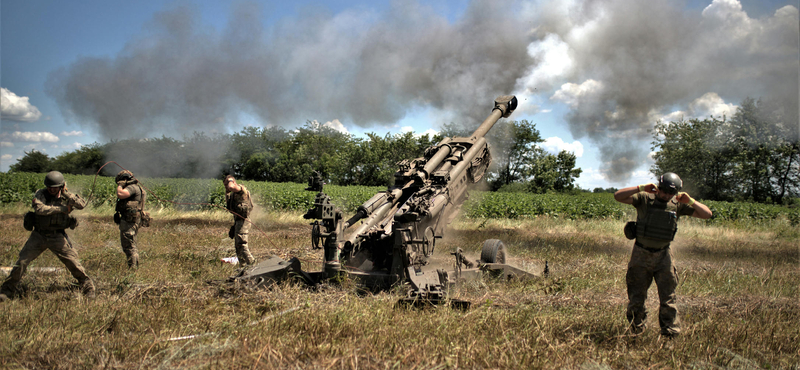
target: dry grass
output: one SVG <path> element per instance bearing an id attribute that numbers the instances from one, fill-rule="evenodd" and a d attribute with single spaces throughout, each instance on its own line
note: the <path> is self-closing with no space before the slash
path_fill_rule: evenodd
<path id="1" fill-rule="evenodd" d="M 440 259 L 457 246 L 476 258 L 484 239 L 496 238 L 505 241 L 513 265 L 539 271 L 547 260 L 552 276 L 528 283 L 485 280 L 456 288 L 451 296 L 473 302 L 469 311 L 441 307 L 419 310 L 396 308 L 396 293 L 356 294 L 350 285 L 328 286 L 315 293 L 287 282 L 268 290 L 222 283 L 237 270 L 218 259 L 234 255 L 232 241 L 226 237 L 231 218 L 221 212 L 154 212 L 155 223 L 139 235 L 141 266 L 137 272 L 128 272 L 109 210 L 78 211 L 83 223 L 70 234 L 85 266 L 100 290 L 96 299 L 88 300 L 80 295 L 67 272 L 48 274 L 31 272 L 23 279 L 24 297 L 0 304 L 0 368 L 122 368 L 327 369 L 573 368 L 590 369 L 623 368 L 796 368 L 800 365 L 798 287 L 800 283 L 796 230 L 763 226 L 748 228 L 685 223 L 674 246 L 682 281 L 678 291 L 684 334 L 672 341 L 659 337 L 654 286 L 647 306 L 651 312 L 646 333 L 635 337 L 626 331 L 624 275 L 631 243 L 621 236 L 622 220 L 574 221 L 547 218 L 519 221 L 499 220 L 457 221 L 436 249 Z M 271 254 L 299 256 L 310 271 L 319 268 L 321 256 L 310 250 L 308 221 L 299 214 L 259 213 L 251 239 L 251 250 L 261 260 Z M 21 227 L 23 209 L 7 207 L 0 213 L 0 265 L 11 266 L 28 235 Z M 34 267 L 62 266 L 52 254 L 46 252 L 33 263 Z"/>

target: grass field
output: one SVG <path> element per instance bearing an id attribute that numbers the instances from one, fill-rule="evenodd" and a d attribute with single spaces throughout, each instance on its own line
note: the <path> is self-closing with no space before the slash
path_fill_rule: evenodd
<path id="1" fill-rule="evenodd" d="M 648 329 L 639 337 L 628 333 L 624 314 L 626 299 L 624 277 L 632 243 L 622 237 L 623 219 L 566 220 L 550 217 L 516 220 L 456 220 L 436 249 L 441 259 L 458 246 L 477 259 L 483 239 L 497 238 L 506 242 L 511 264 L 529 270 L 540 270 L 547 260 L 551 276 L 527 283 L 486 280 L 456 288 L 451 296 L 473 302 L 467 312 L 440 307 L 421 310 L 396 308 L 397 292 L 361 295 L 347 283 L 313 292 L 289 283 L 269 289 L 255 289 L 223 283 L 237 270 L 219 259 L 234 256 L 233 241 L 226 237 L 231 217 L 219 211 L 183 212 L 168 210 L 153 212 L 154 225 L 139 232 L 140 270 L 131 273 L 126 267 L 110 207 L 73 212 L 82 222 L 70 235 L 85 267 L 99 289 L 96 299 L 84 299 L 65 270 L 53 272 L 36 267 L 64 267 L 49 251 L 38 258 L 22 281 L 23 297 L 0 304 L 0 368 L 206 369 L 365 369 L 538 368 L 635 369 L 648 368 L 743 369 L 800 367 L 799 228 L 783 222 L 748 225 L 683 221 L 673 246 L 682 283 L 677 287 L 684 335 L 672 340 L 659 337 L 655 286 L 650 288 Z M 256 212 L 250 250 L 261 260 L 270 255 L 301 257 L 307 270 L 319 270 L 321 254 L 310 250 L 309 226 L 299 213 Z M 0 207 L 0 266 L 12 266 L 29 233 L 22 228 L 23 204 Z"/>

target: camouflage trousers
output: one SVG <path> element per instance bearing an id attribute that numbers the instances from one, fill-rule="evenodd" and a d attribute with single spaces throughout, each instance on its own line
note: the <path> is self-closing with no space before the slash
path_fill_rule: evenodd
<path id="1" fill-rule="evenodd" d="M 138 268 L 139 262 L 139 257 L 136 242 L 136 234 L 139 228 L 139 222 L 128 222 L 123 218 L 120 222 L 119 226 L 120 232 L 120 238 L 122 249 L 126 257 L 127 263 L 129 268 Z"/>
<path id="2" fill-rule="evenodd" d="M 673 256 L 669 247 L 659 251 L 651 251 L 635 245 L 633 249 L 626 276 L 627 291 L 629 301 L 626 314 L 627 318 L 631 325 L 631 329 L 635 334 L 644 331 L 647 312 L 645 305 L 648 290 L 652 282 L 656 283 L 660 305 L 658 315 L 662 335 L 674 336 L 680 333 L 680 326 L 676 304 L 675 290 L 679 282 L 676 268 L 673 262 Z"/>
<path id="3" fill-rule="evenodd" d="M 29 264 L 33 261 L 47 249 L 54 253 L 72 275 L 81 285 L 82 290 L 86 293 L 89 291 L 94 291 L 94 285 L 79 260 L 79 256 L 67 239 L 66 235 L 63 231 L 41 232 L 35 230 L 31 234 L 29 238 L 21 250 L 17 261 L 14 265 L 9 275 L 1 286 L 0 292 L 10 297 L 16 293 L 17 285 L 24 275 Z"/>
<path id="4" fill-rule="evenodd" d="M 235 243 L 235 248 L 237 257 L 241 265 L 247 265 L 254 264 L 255 260 L 248 247 L 248 236 L 251 225 L 248 219 L 237 218 L 234 225 Z"/>

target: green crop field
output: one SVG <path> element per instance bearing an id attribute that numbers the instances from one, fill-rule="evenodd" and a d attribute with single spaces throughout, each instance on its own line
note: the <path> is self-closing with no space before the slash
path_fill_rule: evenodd
<path id="1" fill-rule="evenodd" d="M 128 271 L 119 242 L 119 232 L 112 220 L 114 196 L 112 179 L 89 176 L 67 176 L 68 188 L 92 199 L 90 207 L 73 213 L 81 224 L 68 232 L 99 293 L 93 300 L 83 297 L 57 258 L 46 251 L 32 264 L 21 283 L 23 296 L 0 304 L 0 368 L 197 369 L 521 369 L 543 368 L 608 369 L 671 368 L 714 369 L 800 368 L 800 292 L 800 250 L 797 245 L 800 235 L 795 209 L 744 203 L 709 203 L 717 216 L 713 220 L 682 219 L 673 248 L 679 273 L 678 304 L 684 334 L 672 340 L 659 337 L 655 286 L 648 297 L 648 329 L 640 336 L 629 334 L 625 320 L 625 272 L 632 244 L 622 234 L 622 225 L 633 216 L 631 207 L 615 203 L 610 194 L 552 195 L 473 193 L 436 248 L 435 258 L 448 261 L 454 248 L 463 248 L 468 257 L 476 258 L 485 239 L 502 239 L 507 246 L 510 264 L 537 273 L 547 263 L 552 274 L 529 282 L 485 280 L 453 288 L 450 296 L 473 303 L 466 312 L 443 306 L 424 309 L 397 308 L 398 292 L 362 293 L 347 280 L 312 290 L 287 282 L 265 290 L 227 282 L 238 269 L 220 260 L 234 255 L 233 241 L 226 237 L 232 217 L 219 208 L 224 190 L 219 180 L 141 179 L 152 194 L 147 203 L 154 222 L 137 237 L 142 261 L 139 271 Z M 300 258 L 306 270 L 320 270 L 322 254 L 310 248 L 310 222 L 301 217 L 315 195 L 302 184 L 244 183 L 258 199 L 249 246 L 260 261 L 272 255 Z M 29 209 L 32 192 L 41 186 L 43 174 L 0 174 L 0 267 L 12 266 L 30 233 L 22 229 L 22 214 Z M 381 188 L 325 187 L 325 191 L 348 213 Z"/>
<path id="2" fill-rule="evenodd" d="M 632 209 L 615 201 L 610 193 L 581 193 L 576 195 L 548 194 L 473 192 L 470 199 L 465 202 L 462 212 L 466 218 L 530 218 L 539 216 L 556 217 L 571 219 L 594 219 L 631 217 Z M 148 192 L 148 207 L 158 209 L 203 210 L 224 206 L 224 189 L 220 180 L 176 179 L 145 179 L 140 180 Z M 268 210 L 295 211 L 304 211 L 312 206 L 315 193 L 304 190 L 306 184 L 241 181 L 252 193 L 257 204 Z M 787 220 L 794 225 L 800 224 L 800 209 L 773 205 L 739 202 L 712 202 L 706 202 L 714 213 L 714 217 L 709 223 L 724 221 L 765 222 Z M 68 187 L 91 201 L 92 206 L 113 205 L 115 199 L 115 185 L 112 178 L 82 175 L 66 175 Z M 43 175 L 27 173 L 0 173 L 0 203 L 28 202 L 37 188 L 42 188 Z M 324 190 L 343 211 L 351 212 L 377 192 L 386 191 L 386 187 L 373 187 L 355 186 L 348 187 L 327 185 Z"/>

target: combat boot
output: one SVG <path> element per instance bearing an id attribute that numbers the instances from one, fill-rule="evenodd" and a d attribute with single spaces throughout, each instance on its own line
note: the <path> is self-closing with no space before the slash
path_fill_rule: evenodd
<path id="1" fill-rule="evenodd" d="M 89 298 L 95 298 L 96 294 L 95 287 L 91 279 L 87 279 L 80 283 L 80 285 L 82 294 L 86 297 Z"/>
<path id="2" fill-rule="evenodd" d="M 661 333 L 660 333 L 663 337 L 671 339 L 676 337 L 680 335 L 680 329 L 678 328 L 662 328 Z"/>
<path id="3" fill-rule="evenodd" d="M 127 262 L 129 270 L 130 269 L 137 270 L 139 266 L 139 256 L 137 252 L 132 252 L 127 258 Z"/>
<path id="4" fill-rule="evenodd" d="M 0 286 L 0 302 L 7 300 L 12 299 L 16 296 L 17 289 L 15 284 L 11 284 L 7 281 Z M 5 297 L 5 299 L 2 298 Z"/>

